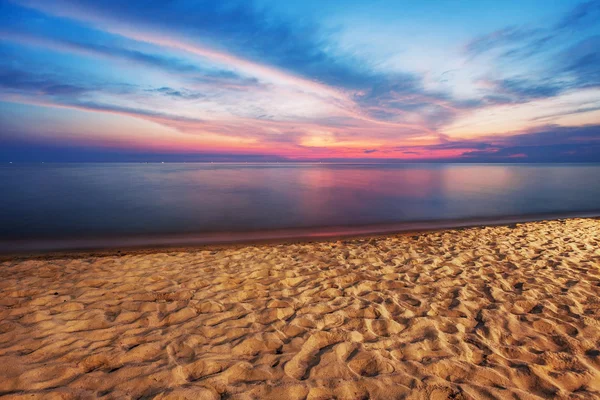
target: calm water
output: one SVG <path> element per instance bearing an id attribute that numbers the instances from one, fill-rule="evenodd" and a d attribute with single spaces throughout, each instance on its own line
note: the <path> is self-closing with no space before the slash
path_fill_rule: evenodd
<path id="1" fill-rule="evenodd" d="M 6 240 L 144 236 L 217 232 L 239 232 L 294 228 L 310 228 L 404 223 L 412 221 L 434 221 L 557 213 L 580 213 L 600 210 L 600 165 L 496 165 L 415 164 L 365 165 L 313 164 L 66 164 L 8 165 L 0 166 L 0 240 Z"/>

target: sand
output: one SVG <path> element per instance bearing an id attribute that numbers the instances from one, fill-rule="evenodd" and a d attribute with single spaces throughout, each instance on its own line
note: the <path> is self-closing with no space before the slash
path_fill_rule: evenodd
<path id="1" fill-rule="evenodd" d="M 310 243 L 280 244 L 200 250 L 51 257 L 15 258 L 0 262 L 0 393 L 9 398 L 41 398 L 274 399 L 503 398 L 518 399 L 551 398 L 600 398 L 600 219 L 576 219 L 494 227 L 472 228 L 405 236 Z"/>

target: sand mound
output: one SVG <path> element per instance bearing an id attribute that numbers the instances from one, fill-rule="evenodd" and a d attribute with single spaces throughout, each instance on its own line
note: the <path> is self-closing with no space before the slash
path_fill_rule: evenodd
<path id="1" fill-rule="evenodd" d="M 255 246 L 218 250 L 112 256 L 9 260 L 0 264 L 0 394 L 10 398 L 69 398 L 246 399 L 523 398 L 600 398 L 600 221 L 591 219 L 570 220 L 436 232 L 421 235 L 319 243 Z"/>

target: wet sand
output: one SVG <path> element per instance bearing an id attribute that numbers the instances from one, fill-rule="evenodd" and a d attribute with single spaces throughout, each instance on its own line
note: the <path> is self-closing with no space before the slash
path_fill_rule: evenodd
<path id="1" fill-rule="evenodd" d="M 572 219 L 353 240 L 174 251 L 89 254 L 8 259 L 0 262 L 0 394 L 10 398 L 61 398 L 256 399 L 519 398 L 600 398 L 600 219 Z"/>

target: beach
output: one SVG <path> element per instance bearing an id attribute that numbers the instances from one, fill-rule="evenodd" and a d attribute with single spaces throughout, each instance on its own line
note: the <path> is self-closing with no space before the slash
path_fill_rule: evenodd
<path id="1" fill-rule="evenodd" d="M 10 398 L 205 399 L 447 399 L 525 399 L 548 398 L 590 399 L 600 397 L 600 219 L 584 218 L 341 240 L 188 249 L 70 254 L 4 258 L 0 263 L 0 395 Z"/>

